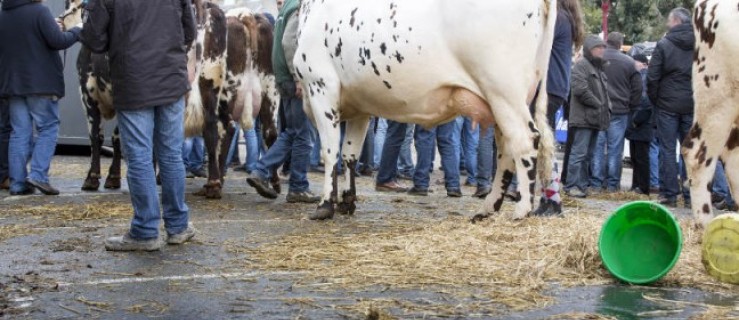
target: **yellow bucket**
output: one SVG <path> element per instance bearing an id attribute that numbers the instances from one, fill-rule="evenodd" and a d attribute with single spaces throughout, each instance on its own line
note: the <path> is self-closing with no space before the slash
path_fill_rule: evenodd
<path id="1" fill-rule="evenodd" d="M 708 273 L 723 282 L 739 284 L 739 215 L 735 214 L 724 214 L 713 219 L 707 228 L 704 234 L 702 244 L 702 261 Z"/>

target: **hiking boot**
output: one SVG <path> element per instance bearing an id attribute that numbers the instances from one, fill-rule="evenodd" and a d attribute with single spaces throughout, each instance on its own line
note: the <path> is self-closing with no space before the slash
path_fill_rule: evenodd
<path id="1" fill-rule="evenodd" d="M 418 188 L 414 186 L 414 187 L 409 190 L 408 189 L 408 194 L 414 196 L 428 196 L 429 191 L 426 189 Z"/>
<path id="2" fill-rule="evenodd" d="M 397 176 L 398 179 L 402 180 L 413 181 L 413 175 L 411 174 L 402 173 L 398 173 Z"/>
<path id="3" fill-rule="evenodd" d="M 39 182 L 29 178 L 25 180 L 27 184 L 38 190 L 45 195 L 59 195 L 60 192 L 49 184 L 48 182 Z"/>
<path id="4" fill-rule="evenodd" d="M 447 191 L 447 196 L 451 198 L 461 198 L 463 195 L 460 189 L 450 189 L 448 190 Z"/>
<path id="5" fill-rule="evenodd" d="M 476 191 L 473 196 L 474 197 L 483 199 L 487 197 L 491 192 L 492 191 L 491 186 L 478 186 Z"/>
<path id="6" fill-rule="evenodd" d="M 168 235 L 166 242 L 170 245 L 179 245 L 189 241 L 196 235 L 197 231 L 191 223 L 189 223 L 187 228 L 182 232 L 178 234 Z"/>
<path id="7" fill-rule="evenodd" d="M 247 177 L 247 182 L 251 187 L 255 188 L 259 195 L 266 198 L 271 199 L 276 199 L 279 195 L 271 187 L 268 181 L 253 173 L 248 179 Z"/>
<path id="8" fill-rule="evenodd" d="M 578 198 L 586 198 L 587 196 L 587 194 L 578 188 L 573 188 L 572 190 L 566 191 L 566 193 L 569 197 Z"/>
<path id="9" fill-rule="evenodd" d="M 396 182 L 392 181 L 384 184 L 380 184 L 376 185 L 375 190 L 379 192 L 389 192 L 400 193 L 404 193 L 408 191 L 408 188 L 401 185 Z"/>
<path id="10" fill-rule="evenodd" d="M 155 251 L 160 250 L 162 244 L 158 237 L 153 239 L 141 240 L 131 238 L 127 232 L 124 236 L 119 236 L 107 238 L 104 243 L 106 250 L 111 251 Z"/>
<path id="11" fill-rule="evenodd" d="M 668 198 L 660 196 L 658 199 L 658 203 L 665 206 L 673 208 L 676 208 L 677 206 L 677 202 L 676 198 Z"/>
<path id="12" fill-rule="evenodd" d="M 289 192 L 285 199 L 289 203 L 317 203 L 321 201 L 321 197 L 315 195 L 309 191 L 303 192 Z"/>

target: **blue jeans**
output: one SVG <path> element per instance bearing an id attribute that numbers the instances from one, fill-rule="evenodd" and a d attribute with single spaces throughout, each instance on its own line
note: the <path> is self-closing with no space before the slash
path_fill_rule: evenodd
<path id="1" fill-rule="evenodd" d="M 621 185 L 621 178 L 623 158 L 625 133 L 628 125 L 628 114 L 622 115 L 617 115 L 613 114 L 610 123 L 608 130 L 599 132 L 592 161 L 590 186 L 594 188 L 606 188 L 612 191 L 619 190 Z"/>
<path id="2" fill-rule="evenodd" d="M 401 147 L 406 139 L 406 134 L 409 125 L 403 123 L 387 120 L 387 129 L 385 141 L 383 145 L 382 154 L 377 176 L 376 183 L 380 185 L 396 181 L 398 170 L 398 163 L 401 151 Z"/>
<path id="3" fill-rule="evenodd" d="M 281 95 L 281 104 L 285 118 L 283 125 L 284 130 L 279 135 L 276 141 L 263 157 L 259 160 L 253 173 L 263 179 L 267 179 L 272 171 L 280 166 L 290 155 L 290 171 L 289 192 L 294 193 L 305 192 L 309 190 L 309 183 L 307 177 L 307 173 L 310 163 L 310 155 L 313 148 L 313 140 L 311 134 L 312 125 L 304 112 L 302 99 L 295 96 L 296 84 L 292 82 L 284 82 L 277 85 Z"/>
<path id="4" fill-rule="evenodd" d="M 660 180 L 662 183 L 660 186 L 660 195 L 665 198 L 670 199 L 674 199 L 681 193 L 681 183 L 677 180 L 681 170 L 678 166 L 676 150 L 678 140 L 683 141 L 689 131 L 693 121 L 693 114 L 681 115 L 657 109 L 657 133 L 660 143 Z M 685 199 L 690 199 L 688 187 L 683 189 L 682 192 Z"/>
<path id="5" fill-rule="evenodd" d="M 413 142 L 414 136 L 414 126 L 411 125 L 407 127 L 405 134 L 405 138 L 401 146 L 399 159 L 398 160 L 398 168 L 399 172 L 403 174 L 408 176 L 412 176 L 415 170 L 415 166 L 413 162 L 411 151 L 411 146 Z"/>
<path id="6" fill-rule="evenodd" d="M 477 153 L 477 164 L 478 162 L 476 180 L 478 188 L 491 187 L 492 183 L 492 179 L 495 174 L 497 165 L 497 159 L 494 132 L 494 128 L 491 126 L 490 128 L 480 131 L 480 138 Z"/>
<path id="7" fill-rule="evenodd" d="M 660 163 L 659 160 L 659 156 L 660 150 L 659 141 L 656 135 L 653 139 L 650 144 L 649 154 L 650 160 L 650 183 L 651 187 L 660 187 L 659 170 Z"/>
<path id="8" fill-rule="evenodd" d="M 723 197 L 726 202 L 726 204 L 733 208 L 735 202 L 732 196 L 725 173 L 724 167 L 722 161 L 717 162 L 716 170 L 713 182 L 713 192 Z"/>
<path id="9" fill-rule="evenodd" d="M 569 130 L 572 130 L 572 145 L 567 169 L 568 171 L 565 189 L 567 191 L 577 188 L 584 192 L 587 190 L 589 183 L 588 169 L 590 166 L 595 148 L 598 132 L 596 129 L 574 127 L 570 127 Z"/>
<path id="10" fill-rule="evenodd" d="M 315 168 L 319 166 L 321 162 L 321 146 L 320 137 L 316 128 L 311 125 L 311 138 L 314 144 L 314 145 L 311 151 L 310 158 L 310 166 Z"/>
<path id="11" fill-rule="evenodd" d="M 417 163 L 415 172 L 413 178 L 415 188 L 425 190 L 429 189 L 430 183 L 430 172 L 433 165 L 433 159 L 432 154 L 435 153 L 435 146 L 437 141 L 444 171 L 446 190 L 460 190 L 459 167 L 459 161 L 460 149 L 459 144 L 454 142 L 459 140 L 460 130 L 459 123 L 455 120 L 430 130 L 426 130 L 420 126 L 416 126 L 415 131 L 415 143 L 417 154 Z"/>
<path id="12" fill-rule="evenodd" d="M 131 200 L 134 210 L 134 217 L 131 223 L 130 237 L 137 239 L 152 239 L 158 237 L 160 218 L 164 220 L 165 227 L 167 234 L 179 234 L 188 227 L 189 210 L 185 202 L 185 167 L 182 160 L 182 148 L 184 137 L 183 123 L 184 111 L 184 98 L 172 104 L 131 110 L 118 110 L 118 125 L 120 130 L 123 153 L 128 165 L 127 179 L 129 186 Z M 153 154 L 155 150 L 162 186 L 161 197 L 161 214 L 160 211 L 160 202 L 153 163 Z"/>
<path id="13" fill-rule="evenodd" d="M 9 108 L 7 99 L 0 99 L 0 183 L 9 177 L 8 165 L 9 153 L 9 142 L 12 129 L 10 121 Z"/>
<path id="14" fill-rule="evenodd" d="M 9 114 L 12 131 L 9 142 L 9 162 L 10 192 L 20 192 L 27 189 L 26 182 L 27 178 L 44 183 L 48 182 L 48 172 L 56 147 L 59 125 L 58 102 L 48 97 L 31 96 L 27 97 L 14 97 L 9 99 Z M 34 127 L 37 135 L 34 143 Z M 30 158 L 30 174 L 27 165 Z"/>
<path id="15" fill-rule="evenodd" d="M 184 140 L 182 151 L 182 156 L 186 171 L 195 171 L 199 170 L 203 167 L 204 159 L 204 140 L 202 136 L 186 138 Z"/>
<path id="16" fill-rule="evenodd" d="M 388 128 L 388 124 L 386 119 L 382 118 L 376 118 L 376 127 L 374 144 L 374 162 L 373 164 L 374 168 L 379 168 L 382 155 L 382 152 L 384 145 Z"/>
<path id="17" fill-rule="evenodd" d="M 374 141 L 375 137 L 374 128 L 372 125 L 375 121 L 373 116 L 370 121 L 363 146 L 359 161 L 356 170 L 361 170 L 362 168 L 369 169 L 374 168 Z"/>
<path id="18" fill-rule="evenodd" d="M 261 134 L 261 123 L 258 117 L 255 121 L 255 126 L 250 130 L 243 130 L 246 147 L 246 157 L 244 165 L 247 172 L 252 172 L 256 167 L 256 165 L 259 160 L 261 155 L 265 152 L 264 145 Z"/>
<path id="19" fill-rule="evenodd" d="M 477 168 L 478 156 L 477 158 L 479 139 L 480 141 L 480 130 L 479 126 L 473 129 L 473 124 L 471 118 L 464 117 L 461 134 L 461 141 L 462 153 L 464 156 L 464 168 L 467 172 L 467 183 L 472 185 L 476 184 Z"/>

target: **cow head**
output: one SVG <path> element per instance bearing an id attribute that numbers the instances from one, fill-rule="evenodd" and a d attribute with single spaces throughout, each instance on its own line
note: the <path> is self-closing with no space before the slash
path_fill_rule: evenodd
<path id="1" fill-rule="evenodd" d="M 62 21 L 65 30 L 67 30 L 81 23 L 82 23 L 82 14 L 84 10 L 84 6 L 86 1 L 82 0 L 65 0 L 65 12 L 59 17 Z"/>

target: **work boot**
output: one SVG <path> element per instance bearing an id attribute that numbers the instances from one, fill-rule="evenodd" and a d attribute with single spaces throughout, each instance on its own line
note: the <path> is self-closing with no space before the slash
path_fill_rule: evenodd
<path id="1" fill-rule="evenodd" d="M 676 198 L 668 198 L 661 196 L 658 199 L 658 203 L 665 206 L 673 208 L 677 207 L 677 202 Z"/>
<path id="2" fill-rule="evenodd" d="M 428 189 L 424 189 L 420 188 L 414 186 L 414 187 L 407 191 L 409 192 L 406 192 L 410 195 L 415 196 L 424 196 L 422 197 L 428 196 L 429 192 Z"/>
<path id="3" fill-rule="evenodd" d="M 274 191 L 267 180 L 255 174 L 251 174 L 249 178 L 247 178 L 247 182 L 251 187 L 255 188 L 258 193 L 263 197 L 270 199 L 276 199 L 278 196 L 277 192 Z"/>
<path id="4" fill-rule="evenodd" d="M 124 236 L 119 236 L 107 238 L 105 241 L 105 246 L 106 250 L 111 251 L 155 251 L 160 250 L 161 246 L 161 242 L 158 237 L 153 239 L 143 240 L 139 240 L 131 238 L 127 232 Z"/>
<path id="5" fill-rule="evenodd" d="M 474 197 L 482 199 L 486 198 L 491 192 L 492 191 L 491 186 L 478 186 L 476 191 L 473 196 Z"/>
<path id="6" fill-rule="evenodd" d="M 40 182 L 27 178 L 26 181 L 27 184 L 37 189 L 42 193 L 45 195 L 59 195 L 60 192 L 49 184 L 48 182 Z"/>
<path id="7" fill-rule="evenodd" d="M 207 178 L 208 176 L 208 175 L 205 169 L 201 167 L 201 168 L 194 170 L 191 171 L 192 174 L 196 177 L 203 178 Z"/>
<path id="8" fill-rule="evenodd" d="M 315 195 L 309 191 L 302 192 L 289 192 L 285 199 L 289 203 L 307 203 L 311 204 L 320 202 L 321 197 Z"/>
<path id="9" fill-rule="evenodd" d="M 408 191 L 408 188 L 404 187 L 396 182 L 392 181 L 390 182 L 376 185 L 375 190 L 379 192 L 387 192 L 404 193 Z"/>
<path id="10" fill-rule="evenodd" d="M 197 231 L 192 224 L 193 223 L 188 223 L 188 227 L 181 233 L 172 235 L 168 235 L 166 242 L 170 245 L 179 245 L 189 241 L 196 235 Z"/>
<path id="11" fill-rule="evenodd" d="M 461 198 L 463 195 L 460 189 L 450 189 L 448 190 L 447 191 L 447 196 L 453 198 Z"/>

